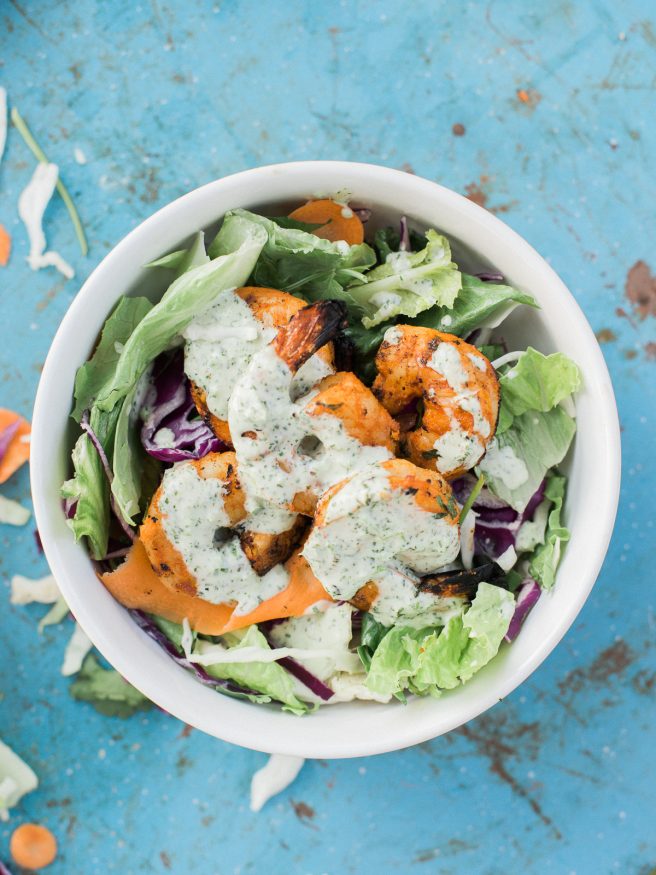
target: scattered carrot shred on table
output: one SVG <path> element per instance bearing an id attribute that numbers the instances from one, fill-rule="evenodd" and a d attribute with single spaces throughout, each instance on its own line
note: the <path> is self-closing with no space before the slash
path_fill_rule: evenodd
<path id="1" fill-rule="evenodd" d="M 8 263 L 10 255 L 12 238 L 4 226 L 5 225 L 0 224 L 0 266 L 6 266 Z"/>
<path id="2" fill-rule="evenodd" d="M 518 89 L 517 92 L 517 96 L 520 101 L 524 103 L 529 103 L 531 99 L 529 93 L 524 89 Z"/>
<path id="3" fill-rule="evenodd" d="M 29 439 L 31 428 L 29 422 L 15 412 L 0 407 L 0 441 L 3 432 L 13 426 L 15 430 L 8 445 L 0 458 L 0 483 L 4 483 L 9 477 L 29 459 L 30 451 L 30 444 Z"/>
<path id="4" fill-rule="evenodd" d="M 10 840 L 10 852 L 17 865 L 32 870 L 37 870 L 49 865 L 55 860 L 57 853 L 57 842 L 52 832 L 46 826 L 30 823 L 25 823 L 18 827 L 13 833 Z"/>

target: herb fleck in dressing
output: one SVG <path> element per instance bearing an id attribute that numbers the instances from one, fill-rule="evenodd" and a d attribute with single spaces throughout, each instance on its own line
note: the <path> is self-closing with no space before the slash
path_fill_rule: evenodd
<path id="1" fill-rule="evenodd" d="M 253 569 L 236 535 L 220 545 L 215 545 L 215 532 L 231 525 L 224 506 L 224 481 L 200 477 L 194 465 L 184 462 L 174 465 L 164 473 L 159 504 L 162 525 L 169 540 L 182 557 L 188 570 L 195 577 L 198 596 L 213 603 L 238 602 L 237 613 L 248 613 L 263 601 L 283 590 L 288 584 L 288 574 L 280 564 L 260 578 Z"/>
<path id="2" fill-rule="evenodd" d="M 208 410 L 221 419 L 227 419 L 229 398 L 235 384 L 255 354 L 266 346 L 277 335 L 277 329 L 255 317 L 249 305 L 233 290 L 220 296 L 214 305 L 194 319 L 182 334 L 185 339 L 185 372 L 206 394 Z M 332 368 L 321 358 L 314 356 L 300 370 L 295 379 L 295 390 L 301 395 L 324 376 L 332 372 Z"/>

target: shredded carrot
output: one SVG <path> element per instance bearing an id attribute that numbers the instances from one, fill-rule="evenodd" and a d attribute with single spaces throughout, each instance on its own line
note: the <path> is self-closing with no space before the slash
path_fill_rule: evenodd
<path id="1" fill-rule="evenodd" d="M 0 408 L 0 434 L 7 428 L 18 422 L 18 426 L 6 451 L 0 460 L 0 483 L 4 482 L 29 459 L 30 451 L 29 437 L 31 429 L 30 425 L 24 418 L 9 410 Z"/>
<path id="2" fill-rule="evenodd" d="M 52 832 L 46 826 L 30 823 L 24 823 L 13 832 L 10 842 L 10 852 L 17 865 L 30 870 L 37 870 L 48 866 L 55 860 L 57 853 L 57 841 Z"/>
<path id="3" fill-rule="evenodd" d="M 6 266 L 9 260 L 11 249 L 12 238 L 6 229 L 4 225 L 0 224 L 0 266 Z"/>
<path id="4" fill-rule="evenodd" d="M 529 103 L 531 99 L 529 93 L 524 89 L 517 89 L 517 95 L 518 99 L 523 103 Z"/>
<path id="5" fill-rule="evenodd" d="M 361 244 L 364 239 L 364 227 L 358 216 L 347 206 L 328 199 L 320 199 L 309 201 L 289 214 L 290 218 L 310 224 L 318 224 L 322 226 L 312 231 L 316 236 L 333 241 L 343 240 L 350 245 Z"/>
<path id="6" fill-rule="evenodd" d="M 153 570 L 141 541 L 136 540 L 122 565 L 112 572 L 99 575 L 100 579 L 115 599 L 128 608 L 140 610 L 160 616 L 170 621 L 180 623 L 187 618 L 192 629 L 199 633 L 217 635 L 269 620 L 293 616 L 302 616 L 307 608 L 319 601 L 331 599 L 320 583 L 313 575 L 306 561 L 297 554 L 290 559 L 286 566 L 290 574 L 289 583 L 285 590 L 266 600 L 248 614 L 234 616 L 234 606 L 227 604 L 214 604 L 207 601 L 167 587 Z"/>

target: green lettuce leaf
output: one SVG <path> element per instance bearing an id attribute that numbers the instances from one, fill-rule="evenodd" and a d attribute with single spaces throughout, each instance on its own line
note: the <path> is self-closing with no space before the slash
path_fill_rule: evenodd
<path id="1" fill-rule="evenodd" d="M 207 263 L 210 259 L 206 252 L 204 232 L 200 231 L 195 235 L 193 243 L 189 248 L 175 251 L 147 264 L 146 267 L 156 267 L 165 268 L 173 271 L 177 278 L 189 270 Z"/>
<path id="2" fill-rule="evenodd" d="M 352 246 L 342 242 L 334 242 L 320 238 L 300 227 L 298 223 L 288 220 L 279 225 L 278 221 L 238 208 L 226 214 L 224 225 L 235 217 L 257 224 L 266 231 L 267 239 L 253 271 L 251 282 L 260 286 L 281 289 L 311 301 L 335 297 L 353 303 L 343 289 L 345 284 L 361 277 L 362 272 L 375 263 L 375 253 L 366 243 Z M 209 252 L 212 257 L 222 253 L 221 240 L 223 227 L 210 246 Z"/>
<path id="3" fill-rule="evenodd" d="M 282 703 L 285 710 L 298 715 L 308 712 L 309 708 L 295 696 L 293 679 L 284 668 L 276 662 L 246 662 L 242 663 L 225 663 L 205 666 L 205 670 L 213 677 L 232 680 L 240 685 L 263 694 L 271 699 Z M 231 651 L 246 647 L 256 647 L 265 650 L 271 649 L 256 624 L 238 632 L 230 633 L 222 637 L 222 641 Z M 206 649 L 213 646 L 207 642 L 200 640 L 196 643 L 195 652 L 201 653 Z"/>
<path id="4" fill-rule="evenodd" d="M 523 511 L 544 478 L 548 470 L 561 462 L 566 455 L 576 430 L 575 421 L 558 405 L 547 413 L 530 411 L 513 418 L 512 424 L 507 430 L 497 434 L 489 444 L 485 455 L 479 464 L 477 471 L 485 476 L 487 485 L 495 495 L 504 500 L 519 512 Z"/>
<path id="5" fill-rule="evenodd" d="M 168 348 L 194 317 L 211 305 L 222 292 L 243 285 L 247 280 L 266 241 L 266 233 L 258 224 L 238 216 L 228 216 L 212 246 L 218 254 L 213 260 L 187 271 L 176 279 L 160 300 L 139 323 L 123 347 L 113 377 L 98 395 L 98 406 L 103 410 L 109 411 L 132 390 L 144 370 L 155 357 Z"/>
<path id="6" fill-rule="evenodd" d="M 487 583 L 481 583 L 470 607 L 460 616 L 451 617 L 443 629 L 435 628 L 418 629 L 394 627 L 383 637 L 373 655 L 367 678 L 367 687 L 382 695 L 397 695 L 407 688 L 418 694 L 438 696 L 441 690 L 450 689 L 468 680 L 495 656 L 507 630 L 514 611 L 515 602 L 512 593 Z"/>
<path id="7" fill-rule="evenodd" d="M 61 494 L 63 498 L 75 500 L 77 504 L 74 517 L 67 521 L 77 540 L 83 537 L 88 539 L 90 552 L 94 559 L 102 559 L 107 551 L 110 518 L 109 497 L 109 484 L 100 458 L 89 436 L 85 433 L 78 438 L 72 452 L 74 476 L 62 485 Z M 111 449 L 120 407 L 109 413 L 99 410 L 94 405 L 89 418 L 91 427 L 105 449 L 109 448 L 111 458 Z"/>
<path id="8" fill-rule="evenodd" d="M 152 304 L 145 298 L 132 298 L 123 296 L 118 302 L 103 327 L 98 344 L 89 360 L 77 369 L 74 392 L 75 405 L 71 415 L 78 424 L 84 411 L 91 408 L 96 398 L 103 388 L 112 378 L 123 347 L 137 325 L 152 308 Z"/>
<path id="9" fill-rule="evenodd" d="M 432 328 L 459 336 L 465 337 L 478 328 L 498 326 L 517 305 L 523 304 L 537 308 L 538 304 L 531 295 L 507 285 L 485 282 L 462 272 L 462 286 L 452 307 L 431 307 L 412 320 L 413 324 Z"/>
<path id="10" fill-rule="evenodd" d="M 550 511 L 547 524 L 546 537 L 543 544 L 537 547 L 530 561 L 529 568 L 531 576 L 540 583 L 543 588 L 548 589 L 552 588 L 555 582 L 555 577 L 561 554 L 562 545 L 568 541 L 570 536 L 570 531 L 561 524 L 561 517 L 566 485 L 566 477 L 552 473 L 548 479 L 544 496 L 554 503 Z"/>
<path id="11" fill-rule="evenodd" d="M 569 357 L 562 353 L 556 353 L 546 356 L 529 346 L 526 351 L 517 362 L 500 376 L 502 406 L 511 417 L 518 416 L 528 411 L 548 412 L 563 400 L 579 390 L 581 386 L 581 375 L 578 367 Z"/>
<path id="12" fill-rule="evenodd" d="M 413 317 L 436 305 L 447 308 L 452 307 L 461 287 L 461 276 L 452 260 L 449 241 L 434 230 L 429 230 L 426 235 L 427 241 L 425 248 L 417 252 L 390 252 L 387 256 L 385 262 L 367 273 L 361 280 L 348 285 L 347 292 L 364 311 L 362 322 L 367 329 L 398 316 Z"/>
<path id="13" fill-rule="evenodd" d="M 70 694 L 77 700 L 88 702 L 101 714 L 123 718 L 129 717 L 138 711 L 148 710 L 153 704 L 140 692 L 125 681 L 116 670 L 103 668 L 93 654 L 89 654 L 85 659 L 80 671 L 69 688 Z"/>
<path id="14" fill-rule="evenodd" d="M 10 747 L 0 740 L 0 820 L 7 820 L 8 810 L 16 805 L 25 794 L 37 788 L 38 784 L 38 777 L 28 764 Z"/>

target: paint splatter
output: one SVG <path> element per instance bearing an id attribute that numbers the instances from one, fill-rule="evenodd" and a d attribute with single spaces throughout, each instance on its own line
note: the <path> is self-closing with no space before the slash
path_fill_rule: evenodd
<path id="1" fill-rule="evenodd" d="M 608 328 L 603 328 L 596 332 L 596 337 L 599 343 L 602 344 L 612 342 L 616 340 L 616 336 L 615 332 Z"/>
<path id="2" fill-rule="evenodd" d="M 460 123 L 455 123 L 452 127 L 452 131 L 453 135 L 458 137 L 462 136 L 466 133 L 466 129 L 464 125 Z"/>
<path id="3" fill-rule="evenodd" d="M 621 676 L 636 658 L 636 654 L 623 640 L 619 640 L 603 650 L 587 668 L 577 668 L 569 672 L 563 680 L 558 685 L 560 690 L 563 695 L 580 692 L 587 684 L 600 685 L 605 685 L 609 678 Z"/>
<path id="4" fill-rule="evenodd" d="M 481 184 L 474 182 L 467 185 L 465 188 L 466 197 L 481 207 L 486 207 L 488 197 L 487 193 Z"/>
<path id="5" fill-rule="evenodd" d="M 647 359 L 651 361 L 656 361 L 656 342 L 651 341 L 646 343 L 644 348 Z"/>
<path id="6" fill-rule="evenodd" d="M 644 261 L 639 260 L 628 271 L 625 288 L 625 294 L 637 315 L 643 320 L 648 316 L 656 316 L 656 277 L 652 275 L 649 267 Z"/>
<path id="7" fill-rule="evenodd" d="M 500 204 L 489 205 L 488 202 L 490 197 L 492 180 L 488 175 L 484 174 L 479 177 L 479 182 L 473 182 L 465 186 L 465 196 L 471 201 L 495 214 L 508 212 L 516 203 L 516 201 L 511 201 Z"/>
<path id="8" fill-rule="evenodd" d="M 290 802 L 297 818 L 304 823 L 314 820 L 315 816 L 315 812 L 313 808 L 303 801 L 296 801 L 292 799 Z"/>
<path id="9" fill-rule="evenodd" d="M 472 742 L 480 755 L 488 759 L 490 772 L 510 787 L 513 792 L 526 801 L 534 813 L 551 831 L 555 838 L 561 839 L 562 835 L 551 819 L 543 810 L 531 787 L 524 786 L 513 774 L 510 769 L 510 761 L 521 756 L 537 759 L 542 741 L 541 734 L 542 728 L 540 722 L 524 723 L 518 721 L 507 711 L 484 714 L 476 720 L 454 731 Z"/>
<path id="10" fill-rule="evenodd" d="M 165 869 L 170 870 L 171 868 L 171 860 L 169 856 L 166 851 L 161 851 L 159 856 L 163 865 Z"/>
<path id="11" fill-rule="evenodd" d="M 516 95 L 521 105 L 532 111 L 535 109 L 542 99 L 542 95 L 537 90 L 530 88 L 521 88 L 516 91 Z"/>

